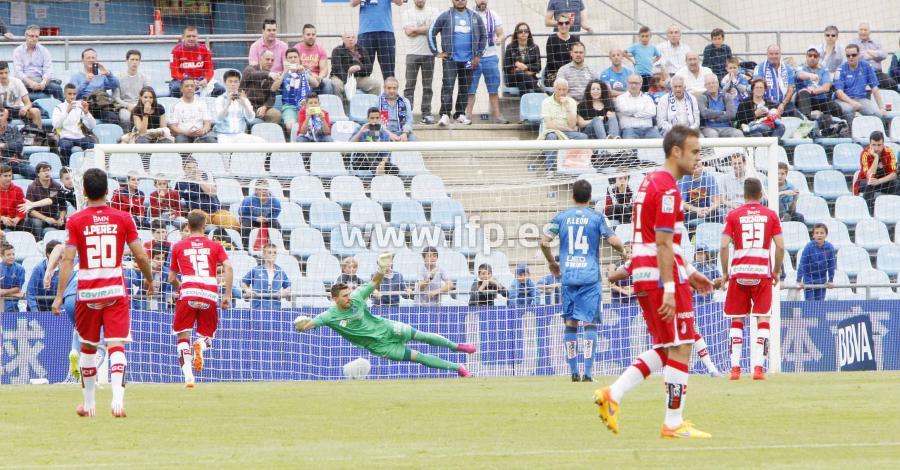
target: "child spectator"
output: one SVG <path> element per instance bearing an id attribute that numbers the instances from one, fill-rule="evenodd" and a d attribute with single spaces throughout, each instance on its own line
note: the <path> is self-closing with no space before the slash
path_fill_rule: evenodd
<path id="1" fill-rule="evenodd" d="M 4 241 L 0 246 L 0 284 L 0 296 L 3 300 L 3 312 L 18 312 L 18 300 L 24 298 L 25 293 L 22 289 L 25 281 L 25 271 L 23 266 L 15 261 L 15 248 Z"/>
<path id="2" fill-rule="evenodd" d="M 157 219 L 153 219 L 150 225 L 151 231 L 152 239 L 145 242 L 144 245 L 145 250 L 149 253 L 158 243 L 161 249 L 164 249 L 167 254 L 170 252 L 171 244 L 168 240 L 168 229 L 167 225 L 163 220 Z"/>
<path id="3" fill-rule="evenodd" d="M 281 110 L 283 124 L 288 130 L 292 129 L 293 124 L 297 122 L 298 116 L 298 108 L 304 106 L 306 100 L 312 89 L 318 87 L 318 76 L 312 74 L 301 65 L 299 52 L 295 49 L 288 49 L 285 55 L 286 62 L 284 71 L 275 82 L 282 88 L 282 106 Z"/>
<path id="4" fill-rule="evenodd" d="M 654 73 L 650 81 L 650 85 L 647 93 L 653 100 L 654 104 L 658 103 L 659 99 L 670 92 L 668 83 L 669 79 L 668 74 L 662 71 Z"/>
<path id="5" fill-rule="evenodd" d="M 478 278 L 472 284 L 470 288 L 468 306 L 491 306 L 495 305 L 496 298 L 499 294 L 504 297 L 509 297 L 508 291 L 492 276 L 492 269 L 490 265 L 486 263 L 482 263 L 478 268 Z"/>
<path id="6" fill-rule="evenodd" d="M 769 135 L 780 122 L 779 116 L 777 108 L 769 108 L 766 115 L 749 123 L 742 124 L 741 129 L 747 136 L 762 135 Z"/>
<path id="7" fill-rule="evenodd" d="M 724 44 L 724 31 L 720 28 L 714 28 L 711 33 L 711 37 L 712 43 L 708 45 L 704 48 L 702 66 L 707 67 L 716 75 L 719 80 L 722 80 L 726 73 L 726 61 L 732 57 L 732 52 L 729 45 Z"/>
<path id="8" fill-rule="evenodd" d="M 328 112 L 321 108 L 318 94 L 313 92 L 308 95 L 306 101 L 305 105 L 301 110 L 298 116 L 299 127 L 297 133 L 296 142 L 331 142 L 331 122 Z"/>
<path id="9" fill-rule="evenodd" d="M 424 265 L 421 269 L 419 275 L 419 280 L 416 285 L 417 296 L 416 297 L 417 303 L 421 305 L 439 305 L 442 294 L 447 293 L 452 289 L 453 285 L 446 273 L 438 266 L 438 250 L 434 247 L 425 247 L 422 252 Z"/>
<path id="10" fill-rule="evenodd" d="M 273 244 L 267 244 L 263 249 L 263 262 L 252 269 L 242 278 L 243 298 L 252 299 L 250 307 L 254 310 L 273 310 L 281 308 L 280 298 L 290 299 L 290 291 L 291 283 L 285 271 L 275 263 L 277 256 L 277 247 Z"/>
<path id="11" fill-rule="evenodd" d="M 20 230 L 27 228 L 23 222 L 27 216 L 21 208 L 25 202 L 24 194 L 22 190 L 19 186 L 12 184 L 13 176 L 12 168 L 5 164 L 0 164 L 0 227 L 4 230 Z"/>
<path id="12" fill-rule="evenodd" d="M 73 148 L 77 146 L 83 150 L 92 149 L 95 142 L 84 134 L 83 127 L 89 130 L 95 127 L 96 121 L 90 110 L 90 106 L 87 100 L 76 101 L 77 91 L 75 85 L 70 83 L 65 85 L 64 91 L 65 101 L 56 106 L 51 117 L 52 125 L 59 136 L 58 147 L 63 165 L 67 165 Z"/>
<path id="13" fill-rule="evenodd" d="M 796 202 L 800 191 L 794 187 L 791 183 L 787 181 L 787 177 L 789 170 L 788 164 L 784 162 L 778 162 L 778 169 L 779 199 L 781 221 L 793 221 L 804 222 L 804 217 L 800 214 L 796 212 Z"/>
<path id="14" fill-rule="evenodd" d="M 68 208 L 71 207 L 71 212 L 74 212 L 77 207 L 77 200 L 75 195 L 74 180 L 71 168 L 65 167 L 60 169 L 59 176 L 59 181 L 62 187 L 57 196 L 57 204 L 59 204 L 61 210 L 66 210 L 68 214 L 70 212 Z"/>
<path id="15" fill-rule="evenodd" d="M 718 268 L 717 257 L 712 253 L 707 245 L 703 244 L 697 244 L 695 248 L 695 269 L 711 280 L 715 280 L 722 277 Z M 702 301 L 707 302 L 712 299 L 712 293 L 705 295 L 700 294 L 695 292 L 694 297 L 695 301 Z"/>
<path id="16" fill-rule="evenodd" d="M 182 210 L 179 196 L 177 192 L 169 188 L 169 180 L 163 174 L 159 174 L 155 177 L 154 186 L 157 189 L 150 194 L 149 215 L 150 219 L 158 219 L 166 223 L 175 223 L 178 219 L 182 218 Z"/>
<path id="17" fill-rule="evenodd" d="M 609 219 L 614 220 L 622 224 L 629 224 L 632 220 L 632 201 L 633 193 L 629 186 L 629 175 L 621 175 L 616 177 L 615 184 L 607 189 L 605 214 Z"/>
<path id="18" fill-rule="evenodd" d="M 45 251 L 45 258 L 34 267 L 28 282 L 26 298 L 28 310 L 30 312 L 49 312 L 56 293 L 58 282 L 58 270 L 52 274 L 50 288 L 44 289 L 44 279 L 47 268 L 48 259 L 53 251 L 60 243 L 58 240 L 51 240 L 46 244 Z"/>
<path id="19" fill-rule="evenodd" d="M 803 250 L 797 268 L 796 278 L 799 288 L 804 290 L 805 300 L 824 300 L 826 290 L 834 287 L 834 278 L 836 267 L 836 251 L 833 245 L 827 241 L 828 229 L 824 223 L 818 223 L 813 226 L 813 240 L 809 242 Z M 806 284 L 819 286 L 824 285 L 826 287 L 805 288 Z"/>
<path id="20" fill-rule="evenodd" d="M 543 295 L 543 305 L 556 305 L 562 303 L 561 294 L 561 278 L 549 272 L 538 281 L 537 286 L 540 291 Z M 559 262 L 559 256 L 554 256 L 557 263 Z"/>
<path id="21" fill-rule="evenodd" d="M 725 68 L 727 73 L 721 79 L 721 92 L 726 94 L 731 99 L 733 99 L 736 105 L 745 100 L 750 95 L 750 84 L 747 75 L 740 72 L 740 61 L 735 57 L 730 57 L 726 62 Z"/>
<path id="22" fill-rule="evenodd" d="M 372 298 L 375 305 L 382 306 L 398 306 L 404 293 L 407 293 L 409 290 L 399 273 L 396 273 L 392 268 L 388 268 L 383 278 L 381 283 L 373 294 Z"/>
<path id="23" fill-rule="evenodd" d="M 335 284 L 340 283 L 346 284 L 349 289 L 353 290 L 357 287 L 363 284 L 362 280 L 357 276 L 358 266 L 358 261 L 352 256 L 344 259 L 342 263 L 342 272 L 335 281 Z"/>
<path id="24" fill-rule="evenodd" d="M 370 107 L 367 113 L 367 123 L 359 128 L 357 132 L 351 137 L 351 142 L 386 142 L 390 141 L 390 137 L 383 125 L 380 110 L 376 107 Z M 355 171 L 370 172 L 377 174 L 384 174 L 388 167 L 394 166 L 390 162 L 390 152 L 356 152 L 351 155 L 351 166 Z"/>
<path id="25" fill-rule="evenodd" d="M 530 271 L 526 264 L 519 264 L 516 268 L 515 274 L 517 279 L 510 285 L 509 289 L 508 305 L 522 306 L 529 305 L 536 305 L 538 294 L 537 289 L 532 279 L 530 279 Z"/>
<path id="26" fill-rule="evenodd" d="M 610 286 L 610 290 L 611 294 L 610 299 L 611 303 L 616 304 L 631 304 L 636 302 L 637 298 L 634 294 L 632 279 L 631 275 L 621 276 L 622 280 L 617 280 L 614 274 L 619 269 L 615 264 L 611 263 L 608 267 L 608 272 L 607 279 Z M 623 258 L 623 266 L 630 261 L 632 248 L 630 242 L 624 242 L 625 252 Z"/>
<path id="27" fill-rule="evenodd" d="M 134 171 L 130 171 L 127 175 L 126 184 L 118 189 L 114 190 L 110 203 L 111 207 L 128 213 L 134 218 L 136 225 L 140 228 L 146 227 L 147 223 L 145 214 L 146 208 L 144 205 L 145 197 L 144 193 L 138 189 L 139 181 L 139 175 Z"/>
<path id="28" fill-rule="evenodd" d="M 633 44 L 627 48 L 625 58 L 631 61 L 635 66 L 635 72 L 641 76 L 643 81 L 641 91 L 645 93 L 649 91 L 654 68 L 653 64 L 662 57 L 656 46 L 650 44 L 651 33 L 650 28 L 646 26 L 642 26 L 639 30 L 639 42 Z"/>

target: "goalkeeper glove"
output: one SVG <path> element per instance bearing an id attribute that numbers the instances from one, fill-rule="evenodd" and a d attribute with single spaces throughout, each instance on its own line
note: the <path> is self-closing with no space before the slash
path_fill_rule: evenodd
<path id="1" fill-rule="evenodd" d="M 306 316 L 301 315 L 296 317 L 293 323 L 295 328 L 299 332 L 303 332 L 304 329 L 311 320 L 310 318 Z"/>
<path id="2" fill-rule="evenodd" d="M 377 261 L 378 269 L 379 274 L 386 274 L 387 270 L 391 268 L 393 259 L 393 253 L 384 253 L 379 256 Z"/>

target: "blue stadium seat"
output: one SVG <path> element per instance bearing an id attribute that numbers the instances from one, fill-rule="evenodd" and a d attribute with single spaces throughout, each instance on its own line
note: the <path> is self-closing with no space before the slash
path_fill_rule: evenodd
<path id="1" fill-rule="evenodd" d="M 886 284 L 891 284 L 888 274 L 880 270 L 870 268 L 868 269 L 862 269 L 857 275 L 856 281 L 857 287 L 857 293 L 863 294 L 867 299 L 884 300 L 896 299 L 899 295 L 890 287 L 882 286 Z M 867 286 L 879 286 L 877 287 L 865 287 Z"/>
<path id="2" fill-rule="evenodd" d="M 896 276 L 900 271 L 900 246 L 893 244 L 880 247 L 877 252 L 876 263 L 877 268 L 887 273 L 892 276 Z"/>
<path id="3" fill-rule="evenodd" d="M 834 147 L 833 156 L 834 168 L 845 173 L 854 173 L 860 169 L 860 155 L 862 151 L 862 147 L 858 144 L 854 143 L 840 143 Z"/>
<path id="4" fill-rule="evenodd" d="M 797 199 L 796 206 L 796 211 L 803 215 L 807 225 L 811 225 L 815 223 L 824 222 L 832 219 L 828 207 L 827 202 L 821 197 L 813 195 L 805 195 L 801 194 Z"/>
<path id="5" fill-rule="evenodd" d="M 429 173 L 425 165 L 421 152 L 417 151 L 394 151 L 391 155 L 391 162 L 398 167 L 400 176 L 409 177 Z"/>
<path id="6" fill-rule="evenodd" d="M 282 232 L 279 230 L 268 230 L 267 228 L 268 243 L 275 245 L 279 253 L 286 252 L 284 244 Z M 262 250 L 257 251 L 253 248 L 257 245 L 256 241 L 259 236 L 262 229 L 258 228 L 255 228 L 250 231 L 249 237 L 248 252 L 253 256 L 262 257 Z"/>
<path id="7" fill-rule="evenodd" d="M 290 189 L 290 200 L 299 204 L 304 208 L 308 207 L 313 203 L 317 201 L 328 201 L 324 189 L 320 179 L 314 176 L 305 175 L 295 177 L 291 180 Z"/>
<path id="8" fill-rule="evenodd" d="M 393 270 L 399 274 L 405 282 L 410 283 L 419 280 L 420 271 L 423 269 L 424 264 L 420 253 L 416 253 L 408 250 L 400 250 L 395 253 L 393 266 Z"/>
<path id="9" fill-rule="evenodd" d="M 453 231 L 453 242 L 452 246 L 457 249 L 468 258 L 484 251 L 485 241 L 485 235 L 478 225 L 470 225 L 466 223 L 460 226 L 455 227 Z"/>
<path id="10" fill-rule="evenodd" d="M 900 116 L 895 117 L 891 120 L 890 127 L 890 138 L 896 142 L 900 142 Z"/>
<path id="11" fill-rule="evenodd" d="M 795 117 L 783 117 L 779 119 L 786 129 L 783 137 L 781 140 L 784 146 L 795 146 L 803 144 L 808 144 L 814 142 L 810 137 L 801 138 L 794 138 L 793 135 L 803 123 L 802 119 Z"/>
<path id="12" fill-rule="evenodd" d="M 875 218 L 887 224 L 891 224 L 892 225 L 900 222 L 900 196 L 894 195 L 882 195 L 876 198 L 874 208 Z"/>
<path id="13" fill-rule="evenodd" d="M 803 222 L 790 221 L 788 222 L 783 222 L 782 225 L 783 236 L 786 250 L 791 253 L 795 253 L 801 250 L 807 245 L 810 240 L 809 230 Z"/>
<path id="14" fill-rule="evenodd" d="M 349 217 L 351 225 L 363 228 L 367 230 L 371 230 L 377 225 L 386 225 L 386 221 L 383 208 L 380 204 L 369 199 L 355 200 L 350 207 L 350 213 Z"/>
<path id="15" fill-rule="evenodd" d="M 45 162 L 51 165 L 51 176 L 55 179 L 59 176 L 59 172 L 62 167 L 61 159 L 56 153 L 50 152 L 36 152 L 38 153 L 33 153 L 28 157 L 30 165 L 35 166 L 41 162 Z"/>
<path id="16" fill-rule="evenodd" d="M 149 161 L 149 173 L 152 175 L 163 174 L 175 180 L 179 180 L 184 178 L 184 173 L 181 154 L 176 153 L 151 153 Z"/>
<path id="17" fill-rule="evenodd" d="M 321 280 L 317 279 L 302 278 L 298 277 L 296 282 L 293 287 L 293 292 L 304 298 L 314 298 L 318 297 L 325 298 L 326 294 L 324 284 Z"/>
<path id="18" fill-rule="evenodd" d="M 290 231 L 302 227 L 306 225 L 303 214 L 302 208 L 297 203 L 286 201 L 281 201 L 282 209 L 277 219 L 283 230 Z"/>
<path id="19" fill-rule="evenodd" d="M 34 105 L 38 107 L 41 111 L 44 118 L 51 118 L 53 111 L 61 102 L 55 98 L 48 97 L 46 98 L 41 98 L 34 100 Z"/>
<path id="20" fill-rule="evenodd" d="M 234 169 L 233 173 L 244 178 L 255 178 L 268 177 L 269 173 L 266 169 L 267 152 L 250 152 L 246 153 L 235 153 L 230 156 L 230 166 Z"/>
<path id="21" fill-rule="evenodd" d="M 465 223 L 466 219 L 464 208 L 460 202 L 450 198 L 445 199 L 438 199 L 432 203 L 431 212 L 431 222 L 445 230 L 450 230 L 454 227 Z"/>
<path id="22" fill-rule="evenodd" d="M 491 266 L 495 277 L 498 277 L 511 274 L 511 271 L 507 255 L 503 252 L 495 249 L 490 252 L 490 254 L 476 254 L 473 265 L 476 270 L 482 264 L 486 263 Z M 503 284 L 507 286 L 509 284 Z"/>
<path id="23" fill-rule="evenodd" d="M 828 162 L 825 150 L 822 146 L 812 143 L 804 143 L 797 146 L 794 151 L 794 165 L 797 170 L 806 173 L 812 173 L 824 170 L 831 170 L 832 166 Z"/>
<path id="24" fill-rule="evenodd" d="M 285 141 L 284 132 L 282 127 L 275 123 L 264 122 L 254 125 L 251 131 L 252 135 L 262 138 L 269 143 L 284 143 Z"/>
<path id="25" fill-rule="evenodd" d="M 299 227 L 291 231 L 290 240 L 290 254 L 298 256 L 304 259 L 315 253 L 327 253 L 328 251 L 322 235 L 320 231 L 311 227 Z"/>
<path id="26" fill-rule="evenodd" d="M 839 197 L 836 202 L 835 207 L 834 217 L 848 225 L 852 226 L 863 220 L 871 218 L 868 206 L 863 198 L 859 196 L 847 195 Z"/>
<path id="27" fill-rule="evenodd" d="M 388 206 L 395 202 L 409 199 L 406 193 L 403 181 L 399 177 L 391 175 L 377 175 L 369 182 L 369 187 L 371 199 L 383 205 Z"/>
<path id="28" fill-rule="evenodd" d="M 169 97 L 171 93 L 168 84 L 165 79 L 151 74 L 148 78 L 149 84 L 154 90 L 156 94 L 158 99 L 160 98 Z"/>
<path id="29" fill-rule="evenodd" d="M 366 194 L 362 181 L 358 178 L 354 176 L 349 176 L 345 175 L 336 177 L 331 180 L 330 189 L 330 199 L 344 207 L 348 207 L 358 201 L 369 200 Z"/>
<path id="30" fill-rule="evenodd" d="M 109 155 L 108 171 L 110 176 L 117 178 L 125 178 L 129 172 L 134 171 L 143 176 L 148 176 L 143 168 L 143 163 L 140 155 L 135 153 L 115 153 Z"/>
<path id="31" fill-rule="evenodd" d="M 311 202 L 309 213 L 309 225 L 321 231 L 330 231 L 334 226 L 345 223 L 343 212 L 340 206 L 332 201 L 327 200 L 321 201 Z"/>
<path id="32" fill-rule="evenodd" d="M 337 152 L 313 152 L 310 156 L 310 174 L 324 178 L 331 178 L 348 174 L 346 167 L 345 169 L 343 158 L 341 154 Z"/>
<path id="33" fill-rule="evenodd" d="M 339 260 L 332 254 L 325 252 L 323 253 L 314 253 L 309 256 L 306 262 L 306 278 L 319 280 L 327 285 L 332 285 L 341 273 L 341 268 Z"/>
<path id="34" fill-rule="evenodd" d="M 695 236 L 695 245 L 705 244 L 712 252 L 718 252 L 721 245 L 722 232 L 724 228 L 724 225 L 720 223 L 705 222 L 698 225 Z"/>
<path id="35" fill-rule="evenodd" d="M 846 272 L 849 276 L 854 276 L 862 270 L 872 268 L 868 252 L 864 248 L 856 246 L 847 246 L 839 249 L 837 255 L 837 269 Z"/>
<path id="36" fill-rule="evenodd" d="M 225 177 L 231 175 L 227 168 L 228 156 L 217 153 L 194 153 L 192 155 L 197 162 L 199 168 L 203 171 L 211 174 L 215 177 Z"/>
<path id="37" fill-rule="evenodd" d="M 37 256 L 43 256 L 39 249 L 36 241 L 33 235 L 29 232 L 17 231 L 8 231 L 5 235 L 5 241 L 15 248 L 15 257 L 16 261 L 21 262 L 28 257 Z"/>
<path id="38" fill-rule="evenodd" d="M 449 246 L 443 230 L 439 227 L 432 225 L 426 225 L 410 233 L 410 239 L 409 248 L 413 251 L 420 253 L 425 247 L 436 247 L 441 252 Z"/>
<path id="39" fill-rule="evenodd" d="M 12 183 L 20 188 L 24 192 L 22 193 L 27 193 L 28 188 L 34 180 L 28 179 L 13 179 Z M 118 186 L 114 186 L 113 189 Z M 112 193 L 112 190 L 109 192 Z"/>
<path id="40" fill-rule="evenodd" d="M 755 167 L 758 171 L 769 172 L 769 162 L 768 147 L 762 147 L 757 149 L 754 155 Z M 786 151 L 781 145 L 776 147 L 775 155 L 776 163 L 781 162 L 789 164 Z"/>
<path id="41" fill-rule="evenodd" d="M 217 195 L 220 201 L 224 205 L 229 205 L 235 203 L 240 203 L 244 197 L 240 183 L 236 180 L 231 178 L 216 178 L 215 180 L 217 188 Z"/>
<path id="42" fill-rule="evenodd" d="M 360 93 L 356 93 L 350 100 L 350 119 L 360 124 L 366 123 L 367 119 L 367 113 L 369 108 L 379 106 L 379 97 L 375 95 Z"/>
<path id="43" fill-rule="evenodd" d="M 68 241 L 68 232 L 65 230 L 51 230 L 46 232 L 42 239 L 44 243 L 54 240 L 58 241 L 64 244 Z"/>
<path id="44" fill-rule="evenodd" d="M 405 242 L 405 235 L 404 231 L 396 227 L 387 226 L 374 230 L 371 234 L 369 246 L 372 251 L 377 253 L 386 252 L 395 252 L 402 249 L 406 249 Z"/>
<path id="45" fill-rule="evenodd" d="M 463 254 L 452 250 L 441 250 L 439 253 L 438 265 L 449 277 L 455 281 L 465 277 L 471 276 L 471 271 L 469 270 L 468 261 Z M 467 289 L 469 286 L 465 286 Z"/>
<path id="46" fill-rule="evenodd" d="M 235 284 L 239 284 L 245 275 L 258 264 L 255 258 L 242 251 L 228 253 L 234 270 L 234 276 Z"/>
<path id="47" fill-rule="evenodd" d="M 793 170 L 789 170 L 787 177 L 787 181 L 792 184 L 795 188 L 799 190 L 801 195 L 806 194 L 812 194 L 810 190 L 809 191 L 808 181 L 805 175 L 799 171 Z"/>
<path id="48" fill-rule="evenodd" d="M 340 257 L 352 256 L 358 253 L 366 251 L 366 244 L 364 234 L 361 228 L 344 224 L 340 224 L 330 229 L 330 252 Z"/>
<path id="49" fill-rule="evenodd" d="M 868 219 L 860 221 L 856 226 L 855 233 L 855 244 L 869 251 L 874 251 L 883 246 L 892 244 L 888 230 L 885 224 L 879 220 L 875 219 Z"/>
<path id="50" fill-rule="evenodd" d="M 892 104 L 892 110 L 886 113 L 884 117 L 890 118 L 894 118 L 900 116 L 900 94 L 896 91 L 888 89 L 880 89 L 881 98 L 885 104 L 890 103 Z"/>
<path id="51" fill-rule="evenodd" d="M 842 287 L 835 287 L 837 288 L 827 290 L 825 300 L 864 300 L 865 298 L 864 294 L 859 296 L 851 287 L 840 288 Z M 838 269 L 835 271 L 834 280 L 834 284 L 837 286 L 848 286 L 852 285 L 847 273 Z"/>
<path id="52" fill-rule="evenodd" d="M 411 195 L 412 199 L 425 203 L 431 203 L 437 200 L 447 198 L 446 190 L 443 181 L 439 176 L 428 174 L 421 174 L 414 177 L 411 183 Z"/>
<path id="53" fill-rule="evenodd" d="M 814 182 L 813 186 L 815 194 L 829 200 L 834 200 L 843 195 L 847 195 L 851 194 L 847 186 L 846 178 L 843 173 L 835 170 L 824 170 L 816 173 L 814 177 Z"/>
<path id="54" fill-rule="evenodd" d="M 358 267 L 357 274 L 361 279 L 371 279 L 371 278 L 377 270 L 377 259 L 380 253 L 375 251 L 370 250 L 356 254 L 354 257 L 357 262 Z"/>
<path id="55" fill-rule="evenodd" d="M 871 133 L 875 131 L 885 131 L 882 119 L 880 117 L 872 116 L 860 116 L 853 119 L 851 135 L 854 141 L 863 145 L 868 145 Z"/>
<path id="56" fill-rule="evenodd" d="M 520 98 L 520 120 L 532 124 L 540 124 L 542 120 L 541 110 L 543 101 L 547 98 L 547 95 L 543 93 L 527 93 Z"/>
<path id="57" fill-rule="evenodd" d="M 358 130 L 360 126 L 355 122 L 347 120 L 340 120 L 338 121 L 334 121 L 332 125 L 332 132 L 331 137 L 336 142 L 348 142 Z"/>
<path id="58" fill-rule="evenodd" d="M 157 101 L 164 109 L 167 113 L 171 113 L 173 111 L 174 107 L 180 100 L 179 98 L 169 97 L 161 97 L 157 96 Z"/>
<path id="59" fill-rule="evenodd" d="M 837 249 L 850 246 L 855 246 L 850 237 L 848 228 L 843 222 L 833 219 L 829 219 L 823 222 L 828 227 L 828 235 L 827 240 Z"/>
<path id="60" fill-rule="evenodd" d="M 344 104 L 338 96 L 331 94 L 321 94 L 319 96 L 321 108 L 327 112 L 328 112 L 330 120 L 333 122 L 340 121 L 346 121 L 349 119 L 344 110 Z"/>
<path id="61" fill-rule="evenodd" d="M 399 201 L 392 204 L 390 212 L 390 224 L 395 227 L 398 227 L 405 230 L 410 230 L 418 226 L 423 226 L 428 224 L 422 204 L 419 201 L 408 200 L 404 201 Z"/>
<path id="62" fill-rule="evenodd" d="M 289 178 L 308 174 L 302 162 L 300 155 L 294 152 L 272 152 L 269 157 L 270 161 L 270 173 L 281 178 Z"/>
<path id="63" fill-rule="evenodd" d="M 97 138 L 100 144 L 115 144 L 119 142 L 119 140 L 123 134 L 122 128 L 118 124 L 103 123 L 99 123 L 91 130 Z"/>

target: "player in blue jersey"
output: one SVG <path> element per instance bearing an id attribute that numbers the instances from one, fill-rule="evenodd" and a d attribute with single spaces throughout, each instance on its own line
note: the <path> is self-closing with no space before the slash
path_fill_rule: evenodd
<path id="1" fill-rule="evenodd" d="M 74 263 L 73 272 L 65 289 L 63 306 L 67 317 L 73 326 L 75 325 L 75 300 L 77 292 L 77 272 L 78 262 L 76 257 Z M 77 379 L 80 378 L 79 355 L 81 348 L 81 344 L 77 332 L 73 328 L 71 347 L 69 355 L 69 370 L 71 376 Z M 60 244 L 53 250 L 48 258 L 48 264 L 45 273 L 44 285 L 48 285 L 53 273 L 56 269 L 65 249 L 65 244 Z"/>
<path id="2" fill-rule="evenodd" d="M 564 339 L 567 359 L 573 381 L 593 382 L 592 372 L 597 339 L 597 326 L 600 321 L 601 295 L 602 288 L 599 256 L 602 237 L 615 249 L 624 255 L 625 248 L 621 240 L 609 229 L 604 216 L 595 212 L 590 206 L 592 188 L 588 181 L 578 180 L 573 185 L 572 191 L 575 207 L 557 214 L 546 229 L 541 242 L 541 249 L 553 274 L 561 277 L 563 309 L 562 317 L 565 323 Z M 583 349 L 584 363 L 583 374 L 579 374 L 578 356 L 577 351 L 579 322 L 583 327 Z M 560 239 L 559 262 L 555 260 L 549 246 L 558 235 Z"/>

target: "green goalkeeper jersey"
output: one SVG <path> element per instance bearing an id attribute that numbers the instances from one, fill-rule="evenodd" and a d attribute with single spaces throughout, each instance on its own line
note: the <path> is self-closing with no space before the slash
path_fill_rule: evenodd
<path id="1" fill-rule="evenodd" d="M 316 316 L 312 321 L 316 327 L 328 326 L 349 342 L 363 348 L 367 348 L 371 345 L 389 340 L 392 336 L 394 326 L 394 322 L 372 314 L 369 309 L 366 300 L 375 289 L 370 282 L 358 287 L 351 295 L 351 305 L 349 309 L 342 311 L 337 306 L 333 306 L 326 311 Z"/>

